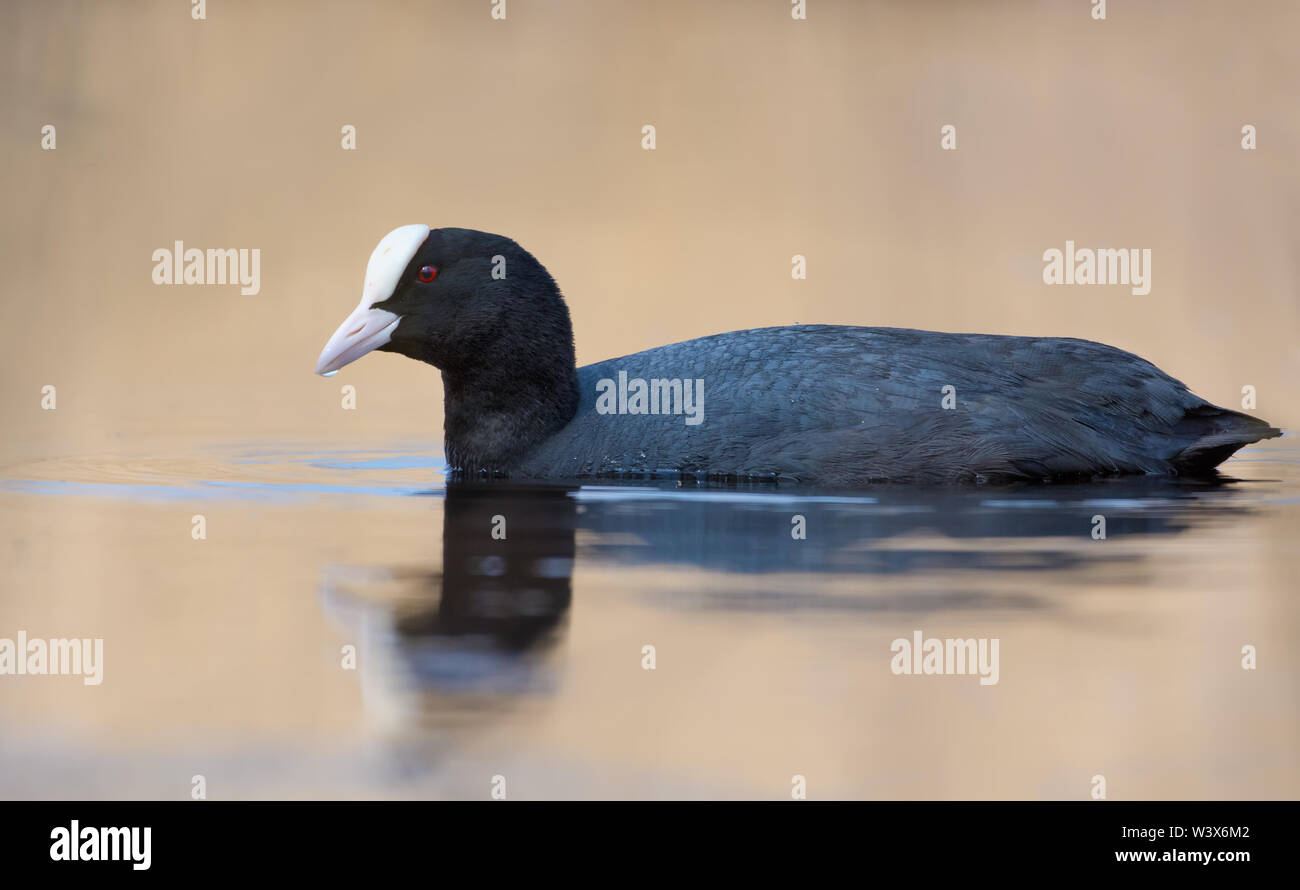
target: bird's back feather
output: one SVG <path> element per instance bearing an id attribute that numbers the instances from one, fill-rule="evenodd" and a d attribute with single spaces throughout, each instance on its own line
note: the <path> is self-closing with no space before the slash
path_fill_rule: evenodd
<path id="1" fill-rule="evenodd" d="M 853 485 L 880 481 L 943 482 L 1029 478 L 1041 479 L 1123 473 L 1185 473 L 1210 469 L 1244 444 L 1281 434 L 1263 421 L 1208 404 L 1150 363 L 1122 350 L 1085 340 L 940 333 L 903 329 L 832 326 L 794 326 L 738 331 L 669 345 L 578 369 L 581 402 L 576 416 L 565 428 L 525 456 L 515 469 L 524 475 L 573 476 L 660 471 L 791 479 L 826 485 Z M 596 411 L 597 381 L 617 381 L 620 371 L 632 378 L 702 380 L 704 421 L 692 427 L 683 414 L 603 414 Z"/>

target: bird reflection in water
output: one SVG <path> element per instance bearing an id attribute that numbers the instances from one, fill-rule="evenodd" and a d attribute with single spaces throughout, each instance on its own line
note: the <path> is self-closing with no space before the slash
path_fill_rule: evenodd
<path id="1" fill-rule="evenodd" d="M 550 655 L 562 636 L 572 594 L 571 580 L 575 550 L 576 505 L 570 487 L 451 482 L 445 491 L 441 571 L 332 567 L 325 572 L 320 593 L 327 612 L 357 639 L 357 668 L 367 711 L 376 720 L 405 728 L 416 722 L 441 724 L 530 695 L 548 694 L 556 686 Z"/>
<path id="2" fill-rule="evenodd" d="M 693 570 L 689 584 L 676 579 L 671 589 L 648 587 L 633 594 L 653 608 L 682 612 L 823 613 L 864 621 L 890 621 L 889 615 L 1038 613 L 1070 621 L 1071 590 L 1149 584 L 1149 549 L 1158 538 L 1180 535 L 1197 525 L 1241 519 L 1253 512 L 1230 479 L 1111 479 L 1093 484 L 925 488 L 883 485 L 868 492 L 831 494 L 799 488 L 745 485 L 696 487 L 672 481 L 559 487 L 453 482 L 445 490 L 442 571 L 331 570 L 324 586 L 325 605 L 359 639 L 358 666 L 369 713 L 400 705 L 397 717 L 412 725 L 411 709 L 442 724 L 546 695 L 556 689 L 554 648 L 561 637 L 571 601 L 576 528 L 584 530 L 583 560 L 622 573 L 658 567 Z M 373 591 L 396 582 L 402 600 L 419 603 L 414 611 L 377 604 Z M 1091 535 L 1096 515 L 1104 513 L 1113 545 L 1102 544 Z M 797 515 L 806 519 L 807 539 L 791 536 L 791 521 Z"/>

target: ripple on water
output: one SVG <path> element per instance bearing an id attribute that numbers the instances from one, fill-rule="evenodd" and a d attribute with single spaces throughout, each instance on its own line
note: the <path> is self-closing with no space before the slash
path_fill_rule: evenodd
<path id="1" fill-rule="evenodd" d="M 420 442 L 387 447 L 322 448 L 282 442 L 239 442 L 132 454 L 100 453 L 58 456 L 8 464 L 0 477 L 0 491 L 32 495 L 94 497 L 150 502 L 201 499 L 272 501 L 334 495 L 394 496 L 439 495 L 445 490 L 445 462 L 436 443 Z M 1300 477 L 1297 450 L 1278 442 L 1247 449 L 1223 466 L 1228 478 L 1234 471 L 1257 481 L 1243 486 L 1183 479 L 1130 477 L 1084 484 L 985 486 L 938 489 L 884 485 L 862 492 L 827 492 L 787 485 L 678 483 L 672 480 L 619 482 L 602 479 L 583 485 L 572 495 L 586 507 L 604 503 L 640 504 L 647 510 L 674 504 L 726 504 L 763 508 L 806 505 L 866 509 L 874 513 L 922 513 L 955 508 L 1052 513 L 1079 508 L 1136 512 L 1172 509 L 1191 500 L 1216 501 L 1231 487 L 1233 505 L 1295 503 L 1289 489 Z"/>
<path id="2" fill-rule="evenodd" d="M 396 449 L 308 450 L 281 445 L 206 447 L 183 457 L 166 454 L 133 455 L 99 454 L 55 457 L 9 465 L 0 479 L 0 491 L 39 495 L 91 497 L 157 502 L 198 499 L 222 499 L 272 501 L 324 495 L 404 496 L 440 492 L 445 464 L 433 446 Z"/>

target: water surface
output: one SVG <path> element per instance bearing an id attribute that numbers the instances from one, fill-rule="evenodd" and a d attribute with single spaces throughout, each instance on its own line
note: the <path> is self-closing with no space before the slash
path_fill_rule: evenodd
<path id="1" fill-rule="evenodd" d="M 707 797 L 788 799 L 794 775 L 818 798 L 1086 798 L 1102 774 L 1110 798 L 1293 798 L 1300 794 L 1296 577 L 1300 458 L 1290 438 L 1242 451 L 1218 481 L 1125 479 L 1084 485 L 936 488 L 885 486 L 855 493 L 632 480 L 549 486 L 449 484 L 435 443 L 368 444 L 322 451 L 293 442 L 159 441 L 155 447 L 39 459 L 11 456 L 0 469 L 3 635 L 104 638 L 104 683 L 93 687 L 69 677 L 0 677 L 0 796 L 188 798 L 193 776 L 204 775 L 209 797 L 486 797 L 503 776 L 509 798 Z M 998 683 L 982 686 L 975 677 L 903 677 L 890 671 L 893 639 L 924 637 L 999 639 Z M 1257 669 L 1242 669 L 1242 646 L 1256 646 Z M 194 516 L 202 515 L 207 537 L 194 539 Z"/>

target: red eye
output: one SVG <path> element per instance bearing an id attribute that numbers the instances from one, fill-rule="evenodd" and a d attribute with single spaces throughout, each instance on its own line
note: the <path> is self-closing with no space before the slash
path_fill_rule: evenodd
<path id="1" fill-rule="evenodd" d="M 424 266 L 418 271 L 417 276 L 419 281 L 426 283 L 433 281 L 437 274 L 436 268 L 432 266 Z"/>

